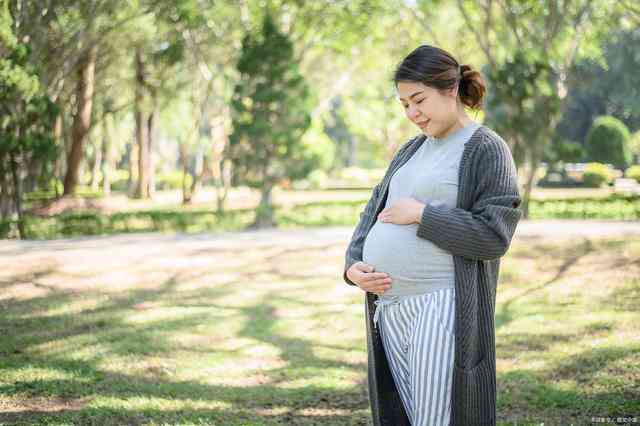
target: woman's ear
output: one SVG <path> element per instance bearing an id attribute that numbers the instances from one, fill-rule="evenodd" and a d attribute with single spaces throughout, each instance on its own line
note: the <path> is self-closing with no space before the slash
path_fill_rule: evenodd
<path id="1" fill-rule="evenodd" d="M 451 88 L 446 90 L 447 97 L 448 96 L 450 96 L 454 98 L 457 98 L 459 85 L 458 83 Z"/>

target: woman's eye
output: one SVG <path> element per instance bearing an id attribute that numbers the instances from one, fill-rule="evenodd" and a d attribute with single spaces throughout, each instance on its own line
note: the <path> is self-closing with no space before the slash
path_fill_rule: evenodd
<path id="1" fill-rule="evenodd" d="M 423 100 L 427 98 L 423 98 L 416 102 L 416 104 L 418 104 L 422 103 Z M 405 105 L 403 104 L 404 109 L 407 109 L 408 107 L 408 105 Z"/>

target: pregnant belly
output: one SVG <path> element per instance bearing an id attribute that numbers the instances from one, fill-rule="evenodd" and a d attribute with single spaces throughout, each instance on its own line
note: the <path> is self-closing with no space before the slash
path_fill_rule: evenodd
<path id="1" fill-rule="evenodd" d="M 436 281 L 450 279 L 453 273 L 454 264 L 451 253 L 440 248 L 430 241 L 416 235 L 418 224 L 404 225 L 376 222 L 366 237 L 363 248 L 363 261 L 374 266 L 375 271 L 388 273 L 394 282 L 427 282 L 431 280 Z"/>

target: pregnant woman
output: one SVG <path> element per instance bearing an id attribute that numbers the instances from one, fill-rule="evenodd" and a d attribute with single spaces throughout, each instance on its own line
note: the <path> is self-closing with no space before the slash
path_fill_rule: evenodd
<path id="1" fill-rule="evenodd" d="M 496 425 L 496 385 L 494 309 L 500 259 L 506 252 L 521 216 L 520 198 L 514 161 L 506 142 L 491 129 L 470 119 L 466 109 L 480 109 L 486 89 L 480 73 L 467 65 L 460 65 L 452 55 L 437 47 L 423 45 L 411 52 L 395 70 L 394 81 L 399 100 L 408 119 L 421 129 L 421 133 L 404 144 L 394 156 L 382 181 L 377 185 L 360 218 L 346 252 L 344 280 L 364 290 L 367 332 L 369 397 L 375 425 Z"/>

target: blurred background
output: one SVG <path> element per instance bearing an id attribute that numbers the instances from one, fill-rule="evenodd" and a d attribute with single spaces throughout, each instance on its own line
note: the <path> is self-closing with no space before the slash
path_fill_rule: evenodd
<path id="1" fill-rule="evenodd" d="M 524 214 L 507 254 L 501 260 L 495 312 L 498 426 L 640 423 L 640 72 L 640 5 L 634 0 L 263 0 L 0 0 L 0 425 L 372 425 L 367 390 L 367 352 L 362 290 L 342 282 L 345 250 L 363 208 L 399 146 L 420 132 L 405 116 L 391 81 L 395 66 L 419 44 L 436 44 L 482 72 L 489 90 L 483 111 L 470 116 L 496 130 L 508 142 L 517 165 Z"/>
<path id="2" fill-rule="evenodd" d="M 640 86 L 636 71 L 640 63 L 640 8 L 635 1 L 406 1 L 395 0 L 307 1 L 103 0 L 45 1 L 3 0 L 0 9 L 0 235 L 5 238 L 36 238 L 164 229 L 186 231 L 322 224 L 353 224 L 373 185 L 380 180 L 396 148 L 420 131 L 407 120 L 390 81 L 395 66 L 420 43 L 440 46 L 481 71 L 490 88 L 484 110 L 473 117 L 495 129 L 509 143 L 518 166 L 525 217 L 638 218 L 638 202 L 623 196 L 638 193 L 640 141 Z M 314 202 L 312 216 L 303 207 Z"/>

